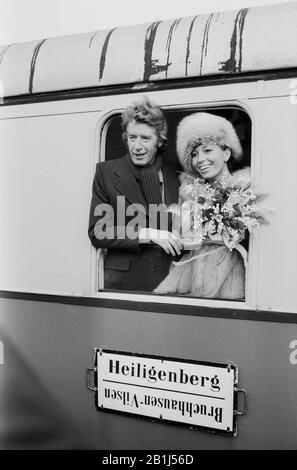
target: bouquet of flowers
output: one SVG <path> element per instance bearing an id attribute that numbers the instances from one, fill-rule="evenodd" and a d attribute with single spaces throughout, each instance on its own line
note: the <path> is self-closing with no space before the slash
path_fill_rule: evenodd
<path id="1" fill-rule="evenodd" d="M 252 233 L 256 231 L 260 224 L 267 224 L 268 221 L 264 212 L 257 204 L 267 196 L 267 194 L 259 194 L 253 188 L 250 179 L 242 178 L 229 185 L 219 182 L 210 184 L 204 180 L 199 178 L 195 179 L 181 187 L 181 198 L 183 202 L 179 205 L 175 205 L 170 209 L 174 216 L 173 218 L 175 231 L 178 232 L 186 245 L 195 245 L 209 242 L 223 244 L 231 250 L 245 237 L 246 231 Z"/>

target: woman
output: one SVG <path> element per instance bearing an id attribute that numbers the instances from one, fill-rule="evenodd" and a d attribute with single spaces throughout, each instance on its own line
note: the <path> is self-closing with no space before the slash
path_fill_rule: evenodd
<path id="1" fill-rule="evenodd" d="M 178 126 L 177 135 L 177 153 L 184 172 L 182 176 L 179 197 L 180 204 L 188 200 L 188 183 L 202 177 L 202 183 L 207 183 L 214 187 L 217 183 L 233 188 L 239 185 L 251 175 L 248 167 L 232 173 L 232 163 L 242 160 L 242 148 L 236 133 L 231 123 L 224 118 L 213 114 L 198 112 L 183 119 Z M 201 244 L 190 251 L 178 262 L 173 263 L 169 274 L 153 292 L 159 294 L 181 294 L 207 298 L 241 299 L 245 298 L 245 263 L 244 258 L 245 250 L 239 244 L 231 251 L 222 241 L 204 240 Z"/>

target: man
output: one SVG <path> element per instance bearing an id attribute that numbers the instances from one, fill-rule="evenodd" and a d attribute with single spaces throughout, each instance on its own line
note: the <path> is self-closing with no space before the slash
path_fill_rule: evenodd
<path id="1" fill-rule="evenodd" d="M 168 212 L 165 208 L 178 201 L 178 182 L 174 169 L 164 162 L 161 155 L 167 141 L 167 125 L 161 109 L 146 98 L 141 100 L 126 108 L 122 115 L 123 138 L 128 150 L 128 154 L 121 158 L 97 164 L 94 181 L 89 224 L 89 237 L 94 247 L 107 249 L 104 264 L 104 287 L 108 289 L 151 292 L 167 276 L 172 257 L 181 253 L 181 241 L 171 232 Z"/>

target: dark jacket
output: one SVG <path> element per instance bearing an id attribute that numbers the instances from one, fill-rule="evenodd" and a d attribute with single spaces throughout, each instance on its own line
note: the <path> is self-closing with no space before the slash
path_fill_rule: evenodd
<path id="1" fill-rule="evenodd" d="M 152 226 L 148 213 L 148 208 L 135 177 L 128 166 L 126 157 L 122 158 L 97 164 L 93 185 L 93 190 L 88 231 L 90 239 L 94 247 L 107 249 L 104 266 L 105 288 L 120 290 L 151 291 L 161 282 L 168 272 L 171 259 L 163 250 L 156 245 L 139 244 L 136 230 L 134 239 L 127 235 L 127 229 L 137 214 L 138 228 Z M 174 169 L 163 162 L 162 169 L 166 207 L 178 201 L 178 181 Z M 127 208 L 133 204 L 137 212 L 133 212 L 133 207 L 129 207 L 127 215 Z"/>

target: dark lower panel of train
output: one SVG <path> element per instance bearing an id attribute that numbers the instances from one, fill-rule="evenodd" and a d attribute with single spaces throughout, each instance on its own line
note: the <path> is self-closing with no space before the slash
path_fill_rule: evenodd
<path id="1" fill-rule="evenodd" d="M 55 303 L 1 298 L 0 303 L 0 336 L 2 353 L 0 368 L 0 448 L 5 449 L 165 449 L 297 449 L 296 437 L 297 421 L 296 407 L 297 385 L 297 355 L 292 347 L 297 344 L 297 324 L 166 314 L 153 312 L 118 310 L 109 308 L 87 307 Z M 248 408 L 246 416 L 238 416 L 238 433 L 236 437 L 218 435 L 171 424 L 165 424 L 114 413 L 97 411 L 93 394 L 86 387 L 86 369 L 93 366 L 94 348 L 99 346 L 123 351 L 219 363 L 233 362 L 239 368 L 239 385 L 248 391 Z"/>

